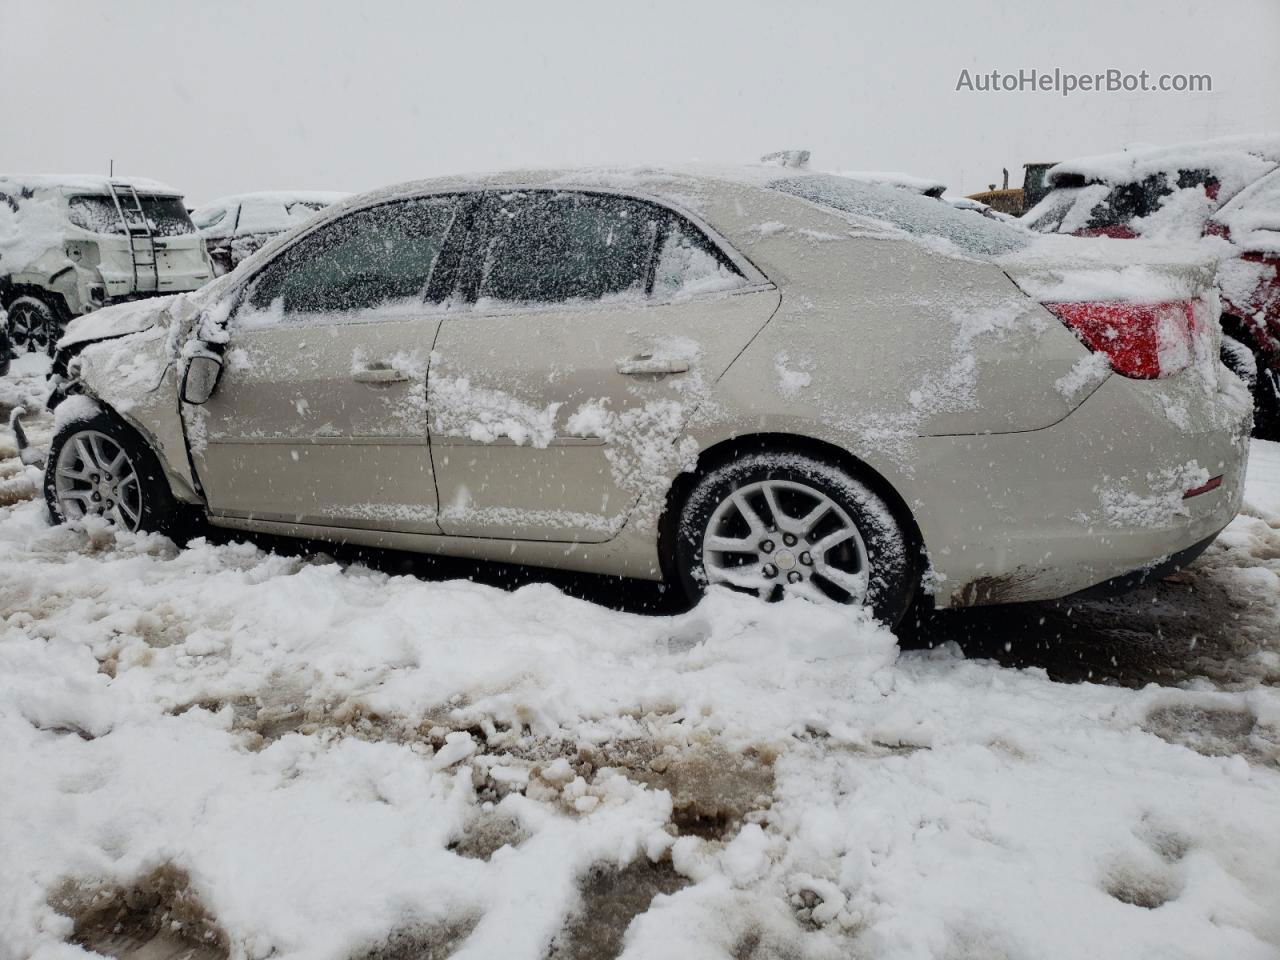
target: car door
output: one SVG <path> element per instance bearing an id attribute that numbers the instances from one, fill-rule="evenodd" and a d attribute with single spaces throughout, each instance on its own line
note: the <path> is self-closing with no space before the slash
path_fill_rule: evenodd
<path id="1" fill-rule="evenodd" d="M 357 211 L 321 226 L 281 252 L 252 279 L 228 323 L 229 335 L 221 383 L 206 406 L 184 408 L 193 460 L 213 514 L 289 522 L 435 533 L 437 500 L 425 422 L 426 376 L 431 349 L 452 278 L 440 257 L 453 229 L 464 230 L 458 215 L 463 199 L 451 195 L 396 201 Z"/>
<path id="2" fill-rule="evenodd" d="M 439 331 L 428 380 L 429 424 L 444 534 L 460 536 L 598 542 L 612 538 L 638 509 L 654 517 L 665 495 L 666 481 L 690 457 L 686 433 L 715 381 L 778 307 L 778 292 L 753 267 L 684 216 L 654 202 L 610 193 L 563 190 L 517 190 L 486 194 L 462 271 L 461 289 L 472 302 L 471 310 L 449 313 Z"/>

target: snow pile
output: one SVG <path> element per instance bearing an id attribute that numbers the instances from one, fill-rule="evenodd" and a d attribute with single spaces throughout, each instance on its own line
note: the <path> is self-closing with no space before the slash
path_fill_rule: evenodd
<path id="1" fill-rule="evenodd" d="M 63 241 L 70 228 L 63 209 L 56 199 L 47 195 L 24 196 L 20 185 L 0 178 L 0 275 L 7 276 L 34 268 L 34 263 L 51 252 L 60 261 L 66 261 L 62 249 Z"/>
<path id="2" fill-rule="evenodd" d="M 1234 692 L 1051 684 L 1042 673 L 960 660 L 952 649 L 898 655 L 892 636 L 856 611 L 831 611 L 794 600 L 771 606 L 720 593 L 685 615 L 657 619 L 614 613 L 537 585 L 509 593 L 465 582 L 435 583 L 198 541 L 180 552 L 162 538 L 48 527 L 37 504 L 0 509 L 0 724 L 10 776 L 0 779 L 0 958 L 85 956 L 63 941 L 89 938 L 102 903 L 142 903 L 225 956 L 348 960 L 405 942 L 460 958 L 542 958 L 620 920 L 599 912 L 624 890 L 641 891 L 624 942 L 626 957 L 1192 956 L 1272 957 L 1280 941 L 1271 893 L 1280 881 L 1280 695 L 1264 686 Z M 1260 616 L 1279 622 L 1280 560 L 1245 562 L 1249 550 L 1276 552 L 1280 537 L 1258 518 L 1241 518 L 1225 568 L 1252 579 Z"/>

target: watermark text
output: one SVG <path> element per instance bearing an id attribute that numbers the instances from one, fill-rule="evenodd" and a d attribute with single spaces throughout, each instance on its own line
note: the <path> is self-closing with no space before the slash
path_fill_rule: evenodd
<path id="1" fill-rule="evenodd" d="M 1213 79 L 1211 74 L 1153 73 L 1145 70 L 1130 72 L 1115 68 L 1093 73 L 1077 73 L 1056 68 L 1052 70 L 1020 69 L 1015 72 L 992 70 L 988 72 L 973 72 L 966 68 L 961 70 L 955 86 L 955 92 L 1024 92 L 1057 93 L 1064 97 L 1077 93 L 1153 92 L 1158 93 L 1205 93 L 1213 91 Z"/>

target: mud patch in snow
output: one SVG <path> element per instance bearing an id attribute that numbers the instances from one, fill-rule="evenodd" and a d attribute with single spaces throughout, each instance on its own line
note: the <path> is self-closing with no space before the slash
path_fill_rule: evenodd
<path id="1" fill-rule="evenodd" d="M 153 870 L 127 886 L 97 886 L 82 882 L 67 882 L 52 899 L 54 909 L 75 921 L 70 942 L 104 955 L 129 960 L 227 960 L 230 956 L 226 936 L 193 893 L 188 875 L 180 868 L 166 864 Z"/>
<path id="2" fill-rule="evenodd" d="M 1206 756 L 1217 757 L 1244 756 L 1253 762 L 1280 766 L 1280 727 L 1269 727 L 1260 723 L 1252 711 L 1237 707 L 1219 708 L 1191 703 L 1181 703 L 1156 707 L 1148 713 L 1142 724 L 1144 729 L 1170 743 L 1184 746 Z"/>
<path id="3" fill-rule="evenodd" d="M 358 953 L 351 960 L 444 960 L 452 955 L 471 933 L 479 920 L 479 916 L 466 916 L 459 919 L 433 924 L 416 924 L 405 927 L 394 932 L 384 941 L 366 951 Z"/>
<path id="4" fill-rule="evenodd" d="M 581 881 L 579 887 L 580 905 L 553 942 L 545 960 L 611 960 L 621 955 L 624 936 L 634 917 L 648 910 L 656 896 L 673 895 L 690 882 L 675 870 L 669 861 L 652 862 L 642 858 L 621 869 L 606 865 L 593 867 Z"/>

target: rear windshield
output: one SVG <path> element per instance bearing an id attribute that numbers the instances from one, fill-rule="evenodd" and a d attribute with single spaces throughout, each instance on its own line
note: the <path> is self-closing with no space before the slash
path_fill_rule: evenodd
<path id="1" fill-rule="evenodd" d="M 106 195 L 77 195 L 69 198 L 69 218 L 73 224 L 91 232 L 102 234 L 123 234 L 125 229 L 113 198 Z M 195 228 L 180 197 L 139 195 L 138 199 L 147 222 L 154 235 L 165 237 L 194 233 Z M 125 217 L 133 224 L 141 225 L 141 218 L 134 212 L 132 195 L 122 195 L 121 203 Z"/>
<path id="2" fill-rule="evenodd" d="M 842 212 L 886 222 L 915 236 L 937 238 L 951 242 L 964 254 L 982 256 L 998 256 L 1025 246 L 1030 240 L 1023 232 L 1010 225 L 956 209 L 944 201 L 893 188 L 864 183 L 833 175 L 810 175 L 773 181 L 772 188 Z"/>

